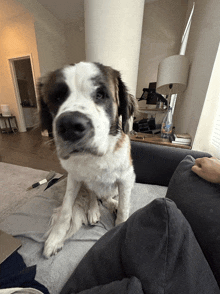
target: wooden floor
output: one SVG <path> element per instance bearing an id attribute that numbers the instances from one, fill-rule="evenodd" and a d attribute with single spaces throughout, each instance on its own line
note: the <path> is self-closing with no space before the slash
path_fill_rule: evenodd
<path id="1" fill-rule="evenodd" d="M 0 161 L 17 165 L 24 166 L 47 171 L 53 170 L 59 173 L 65 173 L 61 166 L 57 157 L 55 147 L 53 142 L 47 137 L 42 137 L 39 129 L 33 129 L 23 133 L 18 132 L 14 133 L 0 133 Z"/>

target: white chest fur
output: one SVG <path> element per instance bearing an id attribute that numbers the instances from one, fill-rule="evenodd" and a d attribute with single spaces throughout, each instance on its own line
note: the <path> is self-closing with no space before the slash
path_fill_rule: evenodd
<path id="1" fill-rule="evenodd" d="M 129 160 L 130 146 L 129 139 L 127 135 L 121 147 L 114 151 L 110 147 L 104 156 L 95 156 L 91 154 L 75 154 L 71 156 L 68 160 L 61 160 L 62 165 L 74 179 L 80 182 L 84 182 L 89 189 L 95 192 L 98 197 L 103 198 L 111 196 L 112 197 L 118 194 L 117 187 L 117 182 L 125 177 L 126 174 L 130 174 L 133 175 L 133 167 Z"/>

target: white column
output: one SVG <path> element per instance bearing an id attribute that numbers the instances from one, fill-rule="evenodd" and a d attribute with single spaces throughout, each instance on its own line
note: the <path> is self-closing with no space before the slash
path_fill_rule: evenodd
<path id="1" fill-rule="evenodd" d="M 85 8 L 85 33 L 86 55 L 86 60 L 90 61 L 103 63 L 105 65 L 111 66 L 121 72 L 123 81 L 125 82 L 131 94 L 136 95 L 137 78 L 138 74 L 139 58 L 142 30 L 142 26 L 145 0 L 85 0 L 84 4 Z"/>

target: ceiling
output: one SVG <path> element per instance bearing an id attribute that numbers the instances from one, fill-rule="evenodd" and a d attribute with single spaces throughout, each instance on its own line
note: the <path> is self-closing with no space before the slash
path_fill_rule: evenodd
<path id="1" fill-rule="evenodd" d="M 65 23 L 67 23 L 84 17 L 84 0 L 61 0 L 63 1 L 57 0 L 37 0 L 41 5 L 52 13 L 56 18 Z M 159 0 L 145 0 L 145 3 L 157 1 Z M 104 1 L 108 1 L 110 0 L 106 0 Z"/>
<path id="2" fill-rule="evenodd" d="M 84 18 L 84 0 L 34 0 L 39 2 L 42 6 L 48 10 L 58 19 L 64 23 L 67 23 L 80 20 Z M 23 12 L 23 7 L 22 2 L 24 1 L 4 0 L 0 0 L 1 4 L 0 23 L 0 24 L 4 24 L 4 22 L 6 19 L 15 17 L 20 14 L 22 10 Z M 145 0 L 145 3 L 155 2 L 160 0 Z M 105 1 L 110 1 L 108 0 L 102 0 Z"/>
<path id="3" fill-rule="evenodd" d="M 57 0 L 37 0 L 41 5 L 52 13 L 56 18 L 65 23 L 67 23 L 84 17 L 84 0 L 61 0 L 63 1 Z"/>

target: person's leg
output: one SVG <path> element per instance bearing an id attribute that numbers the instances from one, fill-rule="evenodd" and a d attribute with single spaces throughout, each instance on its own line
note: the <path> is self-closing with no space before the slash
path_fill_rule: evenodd
<path id="1" fill-rule="evenodd" d="M 163 293 L 165 289 L 167 294 L 180 293 L 219 293 L 219 289 L 207 262 L 195 238 L 190 226 L 181 212 L 177 208 L 172 200 L 161 198 L 153 201 L 148 205 L 134 213 L 127 221 L 107 232 L 90 250 L 82 260 L 62 290 L 60 294 L 71 293 L 76 293 L 100 285 L 104 285 L 115 281 L 134 276 L 140 280 L 144 293 Z"/>

